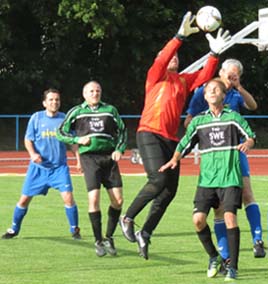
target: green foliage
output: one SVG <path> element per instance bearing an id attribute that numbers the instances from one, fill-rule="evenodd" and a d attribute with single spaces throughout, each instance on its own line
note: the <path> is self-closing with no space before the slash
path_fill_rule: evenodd
<path id="1" fill-rule="evenodd" d="M 91 79 L 99 80 L 103 87 L 105 101 L 115 104 L 122 114 L 140 114 L 143 105 L 144 95 L 144 84 L 147 71 L 153 61 L 156 54 L 171 37 L 177 32 L 184 14 L 189 10 L 195 13 L 201 6 L 208 5 L 207 1 L 147 0 L 142 1 L 118 0 L 105 1 L 101 0 L 23 0 L 19 1 L 11 0 L 3 0 L 0 4 L 0 80 L 1 89 L 0 97 L 3 102 L 0 108 L 0 113 L 31 113 L 41 107 L 40 100 L 43 90 L 49 87 L 55 87 L 61 90 L 63 94 L 63 103 L 62 110 L 66 111 L 74 105 L 82 101 L 81 91 L 84 84 Z M 267 52 L 259 53 L 255 46 L 243 45 L 236 45 L 221 56 L 221 61 L 230 56 L 240 59 L 246 68 L 242 83 L 255 95 L 259 104 L 258 113 L 262 114 L 266 113 L 267 97 Z M 257 19 L 258 8 L 268 7 L 268 0 L 263 0 L 258 2 L 247 0 L 232 1 L 232 5 L 226 5 L 226 1 L 208 1 L 220 9 L 223 17 L 223 27 L 229 29 L 233 35 L 246 25 Z M 180 64 L 183 69 L 208 52 L 208 44 L 203 32 L 187 38 L 180 50 Z"/>
<path id="2" fill-rule="evenodd" d="M 118 32 L 120 26 L 124 25 L 125 21 L 124 12 L 124 6 L 116 0 L 107 1 L 99 0 L 94 1 L 84 0 L 68 1 L 70 0 L 62 0 L 59 6 L 59 15 L 64 16 L 68 19 L 74 20 L 84 24 L 89 27 L 90 31 L 88 32 L 88 36 L 93 39 L 103 39 L 103 38 Z"/>

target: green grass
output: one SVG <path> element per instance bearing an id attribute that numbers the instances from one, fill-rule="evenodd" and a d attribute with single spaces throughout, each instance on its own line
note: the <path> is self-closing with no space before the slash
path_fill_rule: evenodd
<path id="1" fill-rule="evenodd" d="M 105 256 L 99 259 L 95 254 L 93 244 L 93 238 L 87 214 L 87 195 L 82 177 L 72 177 L 75 188 L 75 197 L 79 207 L 81 233 L 83 238 L 80 242 L 71 239 L 62 201 L 57 191 L 51 189 L 47 197 L 36 197 L 32 202 L 27 215 L 24 220 L 20 235 L 16 238 L 11 240 L 0 240 L 0 283 L 11 284 L 35 283 L 72 284 L 81 283 L 108 284 L 112 283 L 121 284 L 159 284 L 182 284 L 223 283 L 224 277 L 218 276 L 214 279 L 206 279 L 206 271 L 208 258 L 200 244 L 194 231 L 191 218 L 192 206 L 192 201 L 196 185 L 197 177 L 181 177 L 178 193 L 155 232 L 149 250 L 151 258 L 147 261 L 138 256 L 136 244 L 129 243 L 122 235 L 118 227 L 115 236 L 115 240 L 118 251 L 118 257 Z M 268 259 L 254 259 L 253 256 L 250 230 L 243 210 L 239 210 L 239 220 L 241 232 L 241 244 L 238 282 L 247 284 L 266 283 L 268 276 Z M 0 177 L 0 232 L 2 233 L 10 226 L 14 207 L 20 195 L 23 177 Z M 267 244 L 267 185 L 268 177 L 261 177 L 253 176 L 252 180 L 255 196 L 259 203 L 261 209 L 265 243 Z M 145 177 L 124 177 L 124 208 L 125 210 L 145 181 Z M 108 204 L 108 199 L 104 189 L 102 189 L 102 201 L 103 227 L 106 228 L 106 215 Z M 146 208 L 136 219 L 137 224 L 142 224 L 149 208 Z M 212 220 L 210 215 L 209 221 L 211 225 Z"/>

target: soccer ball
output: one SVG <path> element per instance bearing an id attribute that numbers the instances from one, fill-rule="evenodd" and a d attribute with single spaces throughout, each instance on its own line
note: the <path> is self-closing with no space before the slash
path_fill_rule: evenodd
<path id="1" fill-rule="evenodd" d="M 221 14 L 218 9 L 212 6 L 205 6 L 201 8 L 200 8 L 197 13 L 196 16 L 196 22 L 198 27 L 205 32 L 212 32 L 216 30 L 221 24 L 222 19 Z"/>

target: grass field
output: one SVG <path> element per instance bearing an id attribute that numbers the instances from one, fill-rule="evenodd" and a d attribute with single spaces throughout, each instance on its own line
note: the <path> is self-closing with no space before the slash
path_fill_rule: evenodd
<path id="1" fill-rule="evenodd" d="M 87 195 L 82 177 L 73 177 L 75 196 L 79 209 L 82 240 L 77 242 L 71 239 L 62 201 L 57 191 L 51 190 L 46 197 L 36 197 L 33 201 L 24 222 L 19 236 L 11 240 L 0 240 L 0 283 L 11 284 L 33 284 L 37 283 L 48 284 L 74 284 L 78 283 L 101 284 L 159 284 L 184 284 L 223 283 L 224 278 L 220 276 L 210 280 L 206 276 L 206 271 L 208 258 L 200 244 L 194 231 L 191 219 L 192 203 L 197 177 L 189 176 L 182 176 L 180 182 L 180 187 L 177 195 L 154 234 L 150 248 L 149 246 L 150 258 L 148 262 L 138 256 L 136 244 L 130 243 L 123 237 L 119 227 L 116 232 L 115 240 L 119 255 L 115 257 L 107 256 L 99 259 L 95 254 L 93 244 L 94 242 L 87 214 Z M 266 283 L 268 278 L 268 258 L 260 259 L 253 258 L 250 230 L 243 210 L 239 211 L 239 220 L 241 232 L 241 244 L 239 268 L 239 279 L 235 282 L 249 284 L 259 284 Z M 23 177 L 0 177 L 0 234 L 10 227 L 14 207 L 19 197 Z M 256 198 L 259 203 L 262 213 L 262 223 L 264 231 L 264 240 L 267 245 L 267 222 L 268 196 L 267 187 L 268 177 L 262 176 L 252 176 L 252 182 Z M 124 195 L 125 199 L 124 208 L 128 206 L 144 182 L 146 177 L 124 177 Z M 106 228 L 106 213 L 108 205 L 107 193 L 102 189 L 103 227 Z M 148 209 L 147 207 L 136 219 L 136 224 L 142 224 Z M 213 223 L 210 217 L 209 224 Z"/>

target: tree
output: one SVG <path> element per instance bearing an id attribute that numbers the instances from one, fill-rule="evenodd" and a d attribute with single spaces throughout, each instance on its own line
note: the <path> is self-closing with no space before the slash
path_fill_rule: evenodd
<path id="1" fill-rule="evenodd" d="M 156 54 L 162 47 L 176 32 L 186 11 L 190 10 L 195 13 L 200 7 L 206 5 L 207 1 L 147 0 L 142 1 L 118 0 L 105 1 L 101 0 L 23 0 L 19 1 L 9 0 L 2 0 L 0 6 L 0 83 L 1 87 L 0 98 L 6 103 L 1 105 L 1 113 L 31 113 L 40 107 L 41 94 L 45 88 L 52 87 L 59 88 L 63 94 L 63 111 L 68 109 L 82 100 L 81 94 L 82 86 L 91 79 L 99 80 L 103 86 L 104 94 L 104 100 L 116 104 L 121 113 L 139 114 L 142 110 L 144 91 L 144 84 L 146 73 Z M 265 113 L 265 108 L 267 104 L 267 52 L 259 53 L 255 47 L 247 45 L 236 45 L 221 55 L 221 61 L 230 56 L 241 60 L 245 68 L 245 73 L 243 77 L 248 89 L 255 93 L 260 106 L 257 113 Z M 231 5 L 226 5 L 226 1 L 209 1 L 221 11 L 223 18 L 223 27 L 229 29 L 232 34 L 236 33 L 246 25 L 258 18 L 258 8 L 268 7 L 268 1 L 264 0 L 256 2 L 248 0 L 233 1 Z M 180 51 L 180 63 L 182 69 L 208 52 L 208 44 L 203 31 L 186 39 Z"/>

